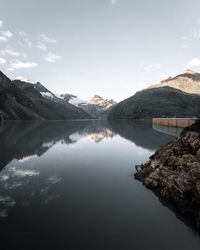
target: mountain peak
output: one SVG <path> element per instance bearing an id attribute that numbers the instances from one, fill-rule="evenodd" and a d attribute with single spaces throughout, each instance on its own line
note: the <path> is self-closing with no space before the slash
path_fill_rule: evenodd
<path id="1" fill-rule="evenodd" d="M 198 74 L 198 73 L 190 69 L 188 69 L 184 72 L 187 74 L 194 74 L 192 75 Z"/>
<path id="2" fill-rule="evenodd" d="M 166 87 L 166 86 L 181 90 L 181 91 L 192 94 L 196 94 L 200 95 L 200 74 L 189 69 L 183 73 L 176 76 L 172 78 L 173 77 L 168 78 L 165 80 L 161 81 L 161 83 L 153 85 L 146 89 L 158 88 L 161 87 Z"/>
<path id="3" fill-rule="evenodd" d="M 98 95 L 94 95 L 94 96 L 89 102 L 89 104 L 98 105 L 96 106 L 107 108 L 117 103 L 111 99 L 110 100 L 106 99 L 104 99 Z"/>
<path id="4" fill-rule="evenodd" d="M 94 98 L 95 98 L 104 99 L 98 95 L 94 95 L 93 99 Z"/>

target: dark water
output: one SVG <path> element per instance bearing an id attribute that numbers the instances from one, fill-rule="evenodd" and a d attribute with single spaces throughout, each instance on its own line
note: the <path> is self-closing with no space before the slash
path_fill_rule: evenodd
<path id="1" fill-rule="evenodd" d="M 47 122 L 39 123 L 35 122 L 9 123 L 0 128 L 0 249 L 53 249 L 57 250 L 64 249 L 84 249 L 88 250 L 105 249 L 118 249 L 127 250 L 132 249 L 141 250 L 174 249 L 189 250 L 200 249 L 200 240 L 198 235 L 192 228 L 189 223 L 162 203 L 157 196 L 134 179 L 135 164 L 144 163 L 157 148 L 176 137 L 152 129 L 151 124 L 144 122 L 115 122 L 109 123 L 105 121 L 84 121 L 82 122 Z"/>

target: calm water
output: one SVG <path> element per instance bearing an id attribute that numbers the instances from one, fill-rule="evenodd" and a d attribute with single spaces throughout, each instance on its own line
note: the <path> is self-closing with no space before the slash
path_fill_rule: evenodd
<path id="1" fill-rule="evenodd" d="M 83 121 L 81 122 L 39 122 L 8 123 L 0 128 L 0 249 L 53 249 L 57 250 L 68 249 L 94 250 L 99 249 L 118 249 L 127 250 L 131 249 L 152 250 L 178 249 L 187 250 L 200 249 L 200 239 L 198 235 L 186 221 L 159 200 L 157 196 L 132 177 L 135 170 L 135 164 L 144 163 L 153 152 L 161 145 L 175 138 L 174 136 L 156 131 L 147 122 L 115 122 L 109 123 L 105 121 Z"/>

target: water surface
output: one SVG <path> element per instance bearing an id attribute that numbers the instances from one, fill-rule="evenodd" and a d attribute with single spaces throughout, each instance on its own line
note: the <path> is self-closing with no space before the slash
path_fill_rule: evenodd
<path id="1" fill-rule="evenodd" d="M 194 250 L 200 248 L 200 240 L 198 235 L 186 220 L 161 201 L 154 193 L 147 189 L 133 177 L 136 164 L 144 163 L 157 148 L 175 138 L 175 136 L 157 131 L 147 122 L 130 122 L 124 121 L 120 122 L 92 121 L 70 122 L 9 122 L 0 127 L 0 222 L 1 244 L 0 249 L 79 249 L 118 249 L 122 250 L 137 249 L 146 250 L 169 249 Z"/>

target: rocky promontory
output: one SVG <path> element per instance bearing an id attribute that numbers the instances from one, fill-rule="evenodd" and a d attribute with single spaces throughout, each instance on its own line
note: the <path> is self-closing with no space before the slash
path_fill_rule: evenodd
<path id="1" fill-rule="evenodd" d="M 167 201 L 174 204 L 177 209 L 182 213 L 191 217 L 198 229 L 200 229 L 200 122 L 199 120 L 191 126 L 183 130 L 179 137 L 165 145 L 155 152 L 145 164 L 140 166 L 136 166 L 137 171 L 135 174 L 136 179 L 142 181 L 145 186 L 159 193 L 162 198 Z"/>

